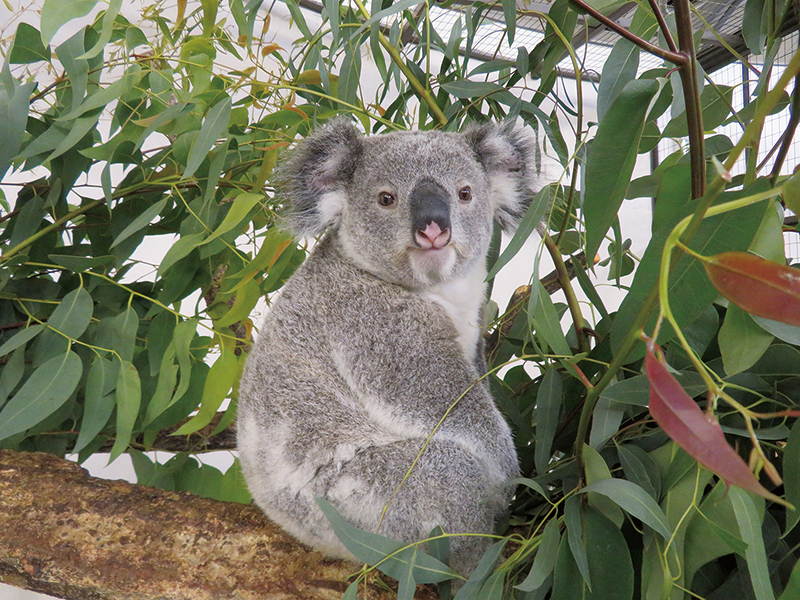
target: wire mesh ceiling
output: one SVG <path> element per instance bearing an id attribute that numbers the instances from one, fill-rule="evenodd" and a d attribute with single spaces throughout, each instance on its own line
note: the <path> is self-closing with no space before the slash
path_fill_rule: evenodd
<path id="1" fill-rule="evenodd" d="M 700 63 L 706 72 L 710 73 L 732 62 L 737 58 L 730 50 L 745 57 L 748 52 L 741 33 L 743 15 L 746 0 L 698 0 L 692 4 L 695 29 L 703 29 L 706 23 L 714 32 L 707 29 L 700 41 L 697 54 Z M 543 39 L 547 21 L 545 17 L 553 2 L 517 0 L 518 15 L 513 46 L 509 46 L 505 34 L 505 24 L 502 6 L 499 2 L 494 6 L 487 8 L 470 52 L 472 58 L 483 60 L 502 58 L 513 60 L 517 58 L 517 49 L 522 47 L 530 51 Z M 603 65 L 613 46 L 619 39 L 618 35 L 590 17 L 581 14 L 573 41 L 582 75 L 598 78 Z M 460 18 L 463 24 L 465 9 L 475 3 L 468 0 L 458 0 L 445 6 L 431 5 L 429 10 L 432 25 L 440 36 L 447 40 L 453 26 Z M 621 4 L 607 16 L 624 27 L 630 27 L 638 5 L 635 1 Z M 643 53 L 640 59 L 639 72 L 663 65 L 661 59 Z M 574 76 L 574 64 L 569 56 L 558 65 L 563 76 Z M 299 4 L 320 13 L 324 6 L 316 0 L 301 0 Z M 796 12 L 784 24 L 785 33 L 796 29 L 798 22 Z M 658 0 L 665 14 L 671 14 L 671 0 Z M 402 35 L 404 41 L 416 41 L 411 30 Z M 422 15 L 422 9 L 415 13 Z"/>

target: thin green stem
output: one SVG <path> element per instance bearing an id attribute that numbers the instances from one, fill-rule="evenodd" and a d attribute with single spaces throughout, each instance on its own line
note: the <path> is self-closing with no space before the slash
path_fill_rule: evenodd
<path id="1" fill-rule="evenodd" d="M 586 324 L 582 314 L 578 300 L 571 283 L 570 277 L 560 251 L 556 243 L 549 234 L 545 233 L 544 238 L 545 245 L 554 263 L 560 285 L 565 295 L 570 313 L 572 318 L 577 340 L 579 352 L 589 352 L 589 348 L 588 339 L 586 335 Z"/>
<path id="2" fill-rule="evenodd" d="M 90 203 L 70 212 L 50 225 L 37 232 L 1 256 L 0 259 L 4 262 L 8 260 L 17 254 L 23 249 L 29 246 L 46 235 L 56 230 L 68 221 L 105 203 L 105 199 L 101 199 Z"/>
<path id="3" fill-rule="evenodd" d="M 428 106 L 430 111 L 434 114 L 441 125 L 446 125 L 448 120 L 427 87 L 420 82 L 406 64 L 397 48 L 392 45 L 382 32 L 378 32 L 378 38 L 381 45 L 387 52 L 406 78 L 409 83 L 422 99 Z M 353 0 L 364 19 L 369 19 L 370 15 L 361 0 Z"/>

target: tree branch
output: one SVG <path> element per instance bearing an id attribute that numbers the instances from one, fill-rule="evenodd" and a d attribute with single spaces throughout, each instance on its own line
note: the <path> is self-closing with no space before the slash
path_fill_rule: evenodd
<path id="1" fill-rule="evenodd" d="M 686 55 L 682 53 L 665 50 L 655 45 L 650 43 L 621 26 L 590 6 L 582 0 L 568 0 L 573 4 L 607 27 L 643 50 L 677 66 L 685 65 L 688 59 Z"/>
<path id="2" fill-rule="evenodd" d="M 175 493 L 122 482 L 92 478 L 76 464 L 49 454 L 0 451 L 0 571 L 0 582 L 72 600 L 339 600 L 346 588 L 348 576 L 358 569 L 350 562 L 328 559 L 294 540 L 273 524 L 255 506 L 214 501 L 186 493 Z M 370 586 L 370 600 L 388 600 L 396 595 L 379 582 Z M 437 595 L 429 588 L 419 587 L 416 599 L 433 600 Z"/>

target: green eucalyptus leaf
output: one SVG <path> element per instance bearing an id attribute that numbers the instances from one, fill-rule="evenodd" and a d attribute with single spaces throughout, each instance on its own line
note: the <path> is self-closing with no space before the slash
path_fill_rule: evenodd
<path id="1" fill-rule="evenodd" d="M 85 389 L 85 401 L 82 421 L 79 435 L 72 452 L 78 453 L 87 446 L 106 426 L 116 404 L 116 399 L 113 391 L 117 384 L 119 364 L 97 355 L 94 359 L 88 374 Z"/>
<path id="2" fill-rule="evenodd" d="M 240 225 L 253 208 L 265 200 L 264 195 L 257 193 L 243 193 L 236 196 L 228 212 L 222 222 L 212 234 L 201 243 L 206 244 L 216 239 Z"/>
<path id="3" fill-rule="evenodd" d="M 651 102 L 658 90 L 658 83 L 652 80 L 635 80 L 628 83 L 609 107 L 606 116 L 599 124 L 597 133 L 588 152 L 585 178 L 586 186 L 583 201 L 583 212 L 586 224 L 586 256 L 595 256 L 604 237 L 615 220 L 630 181 L 636 159 L 638 144 L 643 131 L 645 118 Z"/>
<path id="4" fill-rule="evenodd" d="M 784 451 L 783 472 L 785 495 L 786 501 L 790 503 L 797 508 L 800 507 L 800 419 L 797 419 L 792 426 Z M 787 534 L 795 528 L 800 520 L 800 510 L 787 510 L 785 532 Z"/>
<path id="5" fill-rule="evenodd" d="M 653 499 L 658 500 L 661 488 L 660 475 L 658 468 L 650 457 L 644 450 L 633 444 L 623 444 L 617 446 L 617 450 L 623 469 L 625 475 L 628 480 L 636 484 L 646 491 Z"/>
<path id="6" fill-rule="evenodd" d="M 21 381 L 25 371 L 25 349 L 24 345 L 13 352 L 4 365 L 0 374 L 0 408 L 1 410 L 9 396 Z"/>
<path id="7" fill-rule="evenodd" d="M 116 438 L 110 454 L 109 463 L 112 462 L 126 450 L 131 440 L 141 401 L 141 384 L 138 372 L 135 366 L 127 360 L 121 360 L 119 368 L 116 389 L 117 421 Z"/>
<path id="8" fill-rule="evenodd" d="M 557 560 L 559 543 L 561 539 L 558 523 L 556 519 L 551 519 L 546 525 L 542 533 L 542 535 L 533 564 L 529 573 L 525 580 L 514 588 L 524 592 L 531 592 L 541 587 L 545 582 L 547 578 L 553 571 Z"/>
<path id="9" fill-rule="evenodd" d="M 230 97 L 226 97 L 210 110 L 204 121 L 199 133 L 193 142 L 182 178 L 186 179 L 192 176 L 206 157 L 218 139 L 227 131 L 231 110 L 232 103 Z"/>
<path id="10" fill-rule="evenodd" d="M 774 600 L 775 598 L 770 581 L 769 570 L 762 532 L 762 520 L 759 516 L 753 501 L 747 492 L 735 486 L 731 486 L 728 491 L 730 495 L 742 540 L 748 545 L 745 553 L 751 582 L 757 600 Z"/>
<path id="11" fill-rule="evenodd" d="M 93 58 L 102 52 L 111 39 L 113 26 L 122 6 L 122 0 L 109 0 L 108 7 L 104 12 L 99 39 L 97 41 L 94 46 L 79 57 L 83 59 L 89 59 Z"/>
<path id="12" fill-rule="evenodd" d="M 62 355 L 54 357 L 45 362 L 31 374 L 20 390 L 11 398 L 0 413 L 0 440 L 25 431 L 39 423 L 59 409 L 70 397 L 77 386 L 83 371 L 83 365 L 79 356 L 70 350 Z"/>
<path id="13" fill-rule="evenodd" d="M 194 417 L 178 429 L 174 435 L 189 435 L 211 423 L 223 401 L 236 382 L 240 374 L 239 363 L 235 354 L 221 346 L 222 351 L 220 356 L 211 367 L 205 383 L 200 409 Z"/>
<path id="14" fill-rule="evenodd" d="M 593 484 L 607 480 L 611 480 L 611 474 L 607 464 L 599 452 L 589 445 L 584 445 L 583 451 L 584 465 L 587 487 L 582 489 L 581 491 L 591 488 Z M 598 510 L 618 527 L 621 527 L 624 522 L 625 517 L 621 509 L 613 500 L 606 497 L 601 493 L 597 494 L 592 491 L 588 491 L 588 501 L 589 505 Z"/>
<path id="15" fill-rule="evenodd" d="M 666 517 L 656 501 L 644 489 L 632 482 L 623 479 L 607 478 L 595 482 L 581 489 L 581 493 L 597 493 L 607 497 L 627 512 L 652 528 L 666 540 L 670 539 L 672 532 Z"/>
<path id="16" fill-rule="evenodd" d="M 573 559 L 581 578 L 587 589 L 591 592 L 592 586 L 587 553 L 584 521 L 589 508 L 585 507 L 577 496 L 571 496 L 565 502 L 565 521 L 569 551 Z M 556 573 L 556 581 L 558 581 L 558 567 Z"/>
<path id="17" fill-rule="evenodd" d="M 41 324 L 35 324 L 21 330 L 0 346 L 0 357 L 7 355 L 22 346 L 35 337 L 45 329 L 45 326 Z"/>
<path id="18" fill-rule="evenodd" d="M 170 199 L 166 197 L 148 208 L 137 217 L 119 234 L 115 238 L 110 248 L 113 248 L 131 236 L 150 224 L 161 212 L 164 208 Z"/>
<path id="19" fill-rule="evenodd" d="M 552 189 L 548 186 L 539 191 L 533 200 L 510 242 L 487 274 L 486 281 L 492 280 L 502 267 L 506 265 L 520 250 L 541 221 L 552 199 Z"/>
<path id="20" fill-rule="evenodd" d="M 553 366 L 545 371 L 537 393 L 535 413 L 536 432 L 535 445 L 535 458 L 536 472 L 540 475 L 546 473 L 551 456 L 552 445 L 558 425 L 560 412 L 562 404 L 562 379 L 558 369 Z"/>
<path id="21" fill-rule="evenodd" d="M 718 339 L 719 346 L 725 370 L 729 376 L 750 369 L 763 355 L 775 337 L 760 327 L 746 311 L 731 303 L 728 307 L 723 323 L 719 330 Z"/>
<path id="22" fill-rule="evenodd" d="M 476 98 L 490 95 L 496 92 L 503 90 L 504 88 L 496 83 L 483 81 L 459 80 L 453 82 L 443 83 L 441 87 L 454 96 L 458 98 Z"/>
<path id="23" fill-rule="evenodd" d="M 597 95 L 597 111 L 599 120 L 603 119 L 608 109 L 627 84 L 635 78 L 639 63 L 639 48 L 631 42 L 623 38 L 616 42 L 608 58 L 604 64 Z"/>
<path id="24" fill-rule="evenodd" d="M 62 26 L 74 19 L 87 15 L 95 6 L 99 0 L 77 0 L 66 2 L 62 0 L 45 0 L 41 12 L 41 37 L 44 45 L 49 44 L 53 37 Z"/>
<path id="25" fill-rule="evenodd" d="M 779 598 L 779 600 L 795 600 L 796 598 L 800 598 L 800 560 L 794 566 L 789 580 L 783 592 Z"/>
<path id="26" fill-rule="evenodd" d="M 551 600 L 629 600 L 633 599 L 634 583 L 633 565 L 627 542 L 617 527 L 599 512 L 586 505 L 578 515 L 578 525 L 582 532 L 587 568 L 591 574 L 592 587 L 589 588 L 582 573 L 579 569 L 566 536 L 561 541 L 556 562 Z M 577 498 L 572 497 L 576 505 L 581 505 Z"/>
<path id="27" fill-rule="evenodd" d="M 692 202 L 655 233 L 638 267 L 630 290 L 620 306 L 611 328 L 611 346 L 615 352 L 630 329 L 650 291 L 658 279 L 662 251 L 666 238 L 680 218 L 692 213 L 696 204 Z M 704 218 L 690 245 L 694 251 L 704 255 L 712 255 L 731 250 L 747 250 L 762 220 L 768 205 L 764 202 L 721 215 Z M 710 282 L 702 266 L 694 259 L 682 257 L 670 274 L 669 300 L 672 311 L 679 325 L 686 326 L 699 317 L 718 296 L 718 292 Z M 672 328 L 665 324 L 659 336 L 659 342 L 664 343 L 674 335 Z M 723 200 L 730 200 L 755 192 L 751 187 L 742 192 L 723 194 Z M 639 344 L 627 358 L 632 361 L 644 355 L 644 344 Z M 645 331 L 651 331 L 656 316 L 652 314 Z"/>
<path id="28" fill-rule="evenodd" d="M 2 69 L 9 76 L 0 78 L 0 138 L 3 142 L 0 146 L 0 180 L 2 180 L 11 162 L 17 155 L 22 144 L 27 122 L 30 103 L 30 95 L 35 86 L 35 82 L 21 83 L 10 76 L 10 63 L 6 63 Z"/>
<path id="29" fill-rule="evenodd" d="M 433 583 L 448 580 L 458 575 L 441 562 L 413 547 L 377 534 L 361 530 L 347 522 L 329 502 L 322 498 L 316 498 L 317 503 L 343 545 L 360 560 L 377 567 L 382 572 L 396 579 L 400 579 L 412 566 L 415 580 L 419 583 Z M 412 556 L 415 562 L 411 566 Z"/>
<path id="30" fill-rule="evenodd" d="M 489 547 L 484 554 L 473 572 L 467 581 L 455 596 L 454 600 L 482 600 L 481 592 L 484 583 L 488 581 L 494 571 L 500 556 L 508 540 L 504 539 L 496 542 Z"/>
<path id="31" fill-rule="evenodd" d="M 51 56 L 50 47 L 43 44 L 40 32 L 30 24 L 22 22 L 18 25 L 11 50 L 8 56 L 8 62 L 12 64 L 27 64 L 45 60 L 50 60 Z"/>

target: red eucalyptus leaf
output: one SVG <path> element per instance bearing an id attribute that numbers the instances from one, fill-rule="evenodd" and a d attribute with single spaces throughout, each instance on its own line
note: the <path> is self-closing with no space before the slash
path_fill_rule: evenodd
<path id="1" fill-rule="evenodd" d="M 700 464 L 723 479 L 727 485 L 733 484 L 771 500 L 784 503 L 782 499 L 766 490 L 758 481 L 746 463 L 727 442 L 720 426 L 713 415 L 707 415 L 687 393 L 668 370 L 666 364 L 655 356 L 656 347 L 653 341 L 648 341 L 645 362 L 646 374 L 650 383 L 650 398 L 649 409 L 652 416 L 664 432 Z"/>
<path id="2" fill-rule="evenodd" d="M 712 283 L 723 296 L 749 313 L 761 317 L 800 327 L 800 270 L 793 268 L 750 254 L 739 252 L 727 252 L 702 259 L 707 273 Z"/>

